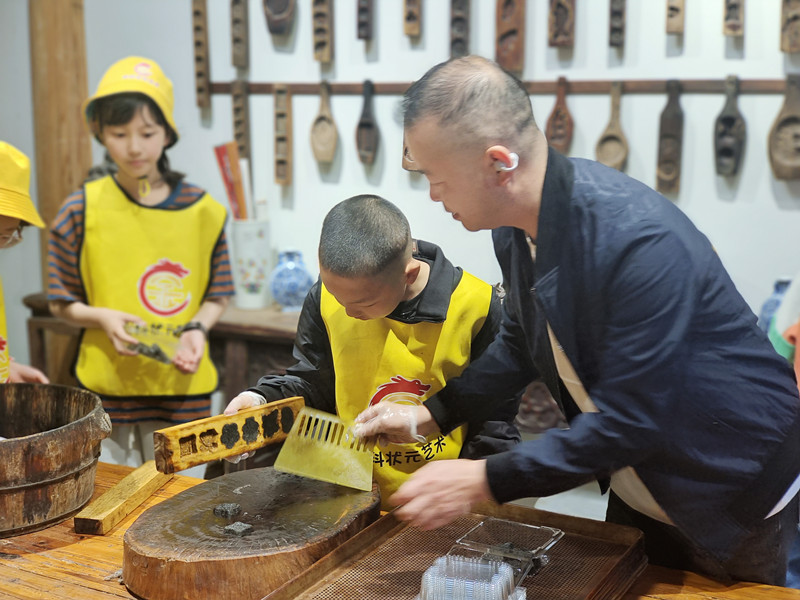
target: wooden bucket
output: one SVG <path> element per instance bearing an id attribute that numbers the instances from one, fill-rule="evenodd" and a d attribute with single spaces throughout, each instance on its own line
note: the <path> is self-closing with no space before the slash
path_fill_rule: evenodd
<path id="1" fill-rule="evenodd" d="M 111 424 L 98 396 L 88 391 L 65 386 L 30 384 L 1 384 L 0 389 L 0 436 L 8 439 L 0 440 L 0 538 L 26 533 L 47 527 L 68 518 L 88 502 L 93 493 L 97 461 L 100 454 L 100 442 L 111 432 Z"/>

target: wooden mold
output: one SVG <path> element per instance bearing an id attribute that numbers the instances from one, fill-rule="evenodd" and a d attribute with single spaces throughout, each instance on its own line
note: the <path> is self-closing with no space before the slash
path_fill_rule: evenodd
<path id="1" fill-rule="evenodd" d="M 667 0 L 666 13 L 666 32 L 669 34 L 684 34 L 685 10 L 684 0 Z"/>
<path id="2" fill-rule="evenodd" d="M 784 103 L 772 126 L 769 136 L 768 145 L 770 161 L 775 178 L 782 180 L 793 180 L 800 179 L 800 115 L 800 75 L 793 74 L 787 76 Z"/>
<path id="3" fill-rule="evenodd" d="M 208 41 L 207 8 L 206 0 L 192 0 L 192 18 L 195 71 L 196 102 L 199 107 L 203 108 L 211 106 L 210 93 L 210 74 Z"/>
<path id="4" fill-rule="evenodd" d="M 313 29 L 314 59 L 322 63 L 329 63 L 333 60 L 334 50 L 333 4 L 333 0 L 313 0 L 312 13 Z"/>
<path id="5" fill-rule="evenodd" d="M 522 73 L 524 66 L 525 20 L 525 0 L 496 0 L 496 55 L 495 60 L 503 68 L 518 75 Z"/>
<path id="6" fill-rule="evenodd" d="M 726 80 L 726 103 L 715 121 L 714 132 L 715 157 L 716 171 L 718 175 L 729 176 L 737 174 L 746 142 L 746 123 L 738 108 L 737 102 L 739 90 L 739 79 L 735 76 L 729 76 Z"/>
<path id="7" fill-rule="evenodd" d="M 330 86 L 326 80 L 320 83 L 320 105 L 318 113 L 312 124 L 310 137 L 312 150 L 317 161 L 321 163 L 329 163 L 334 160 L 338 138 L 337 128 L 330 107 Z"/>
<path id="8" fill-rule="evenodd" d="M 550 6 L 548 23 L 548 42 L 550 47 L 574 47 L 574 30 L 575 20 L 574 16 L 575 6 L 575 0 L 550 0 Z"/>
<path id="9" fill-rule="evenodd" d="M 155 467 L 155 461 L 151 460 L 146 462 L 125 477 L 113 487 L 105 492 L 101 497 L 93 501 L 74 517 L 74 526 L 76 533 L 99 535 L 105 535 L 124 518 L 174 476 L 158 472 Z"/>
<path id="10" fill-rule="evenodd" d="M 781 33 L 780 50 L 786 53 L 791 53 L 800 52 L 800 0 L 782 0 L 781 25 Z"/>
<path id="11" fill-rule="evenodd" d="M 660 122 L 657 170 L 657 191 L 664 193 L 675 194 L 679 192 L 681 167 L 683 130 L 683 112 L 680 106 L 681 83 L 677 80 L 668 80 L 666 84 L 668 97 L 668 101 L 661 115 Z"/>
<path id="12" fill-rule="evenodd" d="M 744 35 L 744 8 L 745 0 L 725 0 L 723 23 L 723 34 L 727 36 L 740 37 Z"/>
<path id="13" fill-rule="evenodd" d="M 620 110 L 622 87 L 622 82 L 611 82 L 611 115 L 608 125 L 598 141 L 596 147 L 596 156 L 598 161 L 606 165 L 621 171 L 625 168 L 628 155 L 628 142 L 622 130 L 620 120 Z"/>
<path id="14" fill-rule="evenodd" d="M 563 154 L 567 154 L 571 145 L 574 123 L 566 103 L 566 94 L 568 85 L 566 77 L 560 76 L 557 82 L 557 96 L 555 106 L 548 119 L 546 129 L 546 137 L 550 146 Z"/>
<path id="15" fill-rule="evenodd" d="M 250 149 L 251 151 L 250 136 L 249 102 L 248 83 L 242 80 L 234 80 L 231 85 L 233 116 L 233 127 L 234 139 L 237 144 L 240 158 L 250 158 Z"/>
<path id="16" fill-rule="evenodd" d="M 291 30 L 295 20 L 296 8 L 296 0 L 263 0 L 263 8 L 270 33 L 276 35 L 287 35 Z"/>
<path id="17" fill-rule="evenodd" d="M 222 458 L 239 455 L 285 439 L 304 401 L 302 397 L 292 397 L 240 411 L 234 415 L 218 415 L 154 431 L 154 450 L 156 469 L 162 473 L 172 473 Z"/>
<path id="18" fill-rule="evenodd" d="M 469 54 L 470 24 L 470 4 L 469 0 L 451 0 L 450 15 L 450 54 L 451 58 L 463 57 Z"/>
<path id="19" fill-rule="evenodd" d="M 374 86 L 371 80 L 365 80 L 363 84 L 363 106 L 359 121 L 357 125 L 356 134 L 356 140 L 359 158 L 362 163 L 368 165 L 373 164 L 379 143 L 380 137 L 379 129 L 374 117 L 373 106 Z"/>
<path id="20" fill-rule="evenodd" d="M 609 46 L 620 48 L 624 46 L 625 40 L 626 8 L 626 0 L 610 0 L 609 9 Z"/>
<path id="21" fill-rule="evenodd" d="M 373 0 L 357 0 L 357 39 L 371 40 L 373 36 L 373 23 L 374 13 Z"/>
<path id="22" fill-rule="evenodd" d="M 273 88 L 274 100 L 274 138 L 275 182 L 284 185 L 292 184 L 292 158 L 293 154 L 292 147 L 292 133 L 293 127 L 291 94 L 287 85 L 283 84 L 275 84 Z"/>
<path id="23" fill-rule="evenodd" d="M 422 8 L 421 9 L 422 0 L 404 0 L 403 19 L 404 34 L 411 37 L 419 37 L 421 34 Z"/>
<path id="24" fill-rule="evenodd" d="M 231 26 L 232 58 L 232 64 L 238 68 L 247 68 L 249 63 L 248 6 L 248 0 L 231 0 L 230 10 Z"/>

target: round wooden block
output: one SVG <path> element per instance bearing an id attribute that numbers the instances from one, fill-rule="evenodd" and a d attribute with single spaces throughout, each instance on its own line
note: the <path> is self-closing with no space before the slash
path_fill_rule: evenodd
<path id="1" fill-rule="evenodd" d="M 124 534 L 123 580 L 131 592 L 149 600 L 168 600 L 206 598 L 239 600 L 260 599 L 329 552 L 377 518 L 380 511 L 380 495 L 376 484 L 369 493 L 276 471 L 267 467 L 231 473 L 195 486 L 145 511 Z"/>

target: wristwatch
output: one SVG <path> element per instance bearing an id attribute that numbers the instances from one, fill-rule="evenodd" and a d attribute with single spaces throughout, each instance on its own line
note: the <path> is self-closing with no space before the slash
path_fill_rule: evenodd
<path id="1" fill-rule="evenodd" d="M 201 330 L 207 340 L 208 336 L 208 331 L 206 327 L 199 321 L 191 321 L 179 328 L 178 332 L 179 336 L 183 334 L 184 332 L 192 330 Z"/>

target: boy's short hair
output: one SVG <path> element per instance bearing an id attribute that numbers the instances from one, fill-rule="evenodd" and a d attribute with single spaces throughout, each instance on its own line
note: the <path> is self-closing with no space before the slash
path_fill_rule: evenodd
<path id="1" fill-rule="evenodd" d="M 330 210 L 323 222 L 319 246 L 319 267 L 339 276 L 350 277 L 371 277 L 382 273 L 400 258 L 410 257 L 412 241 L 409 223 L 403 213 L 392 203 L 376 195 L 358 195 L 342 201 Z"/>

